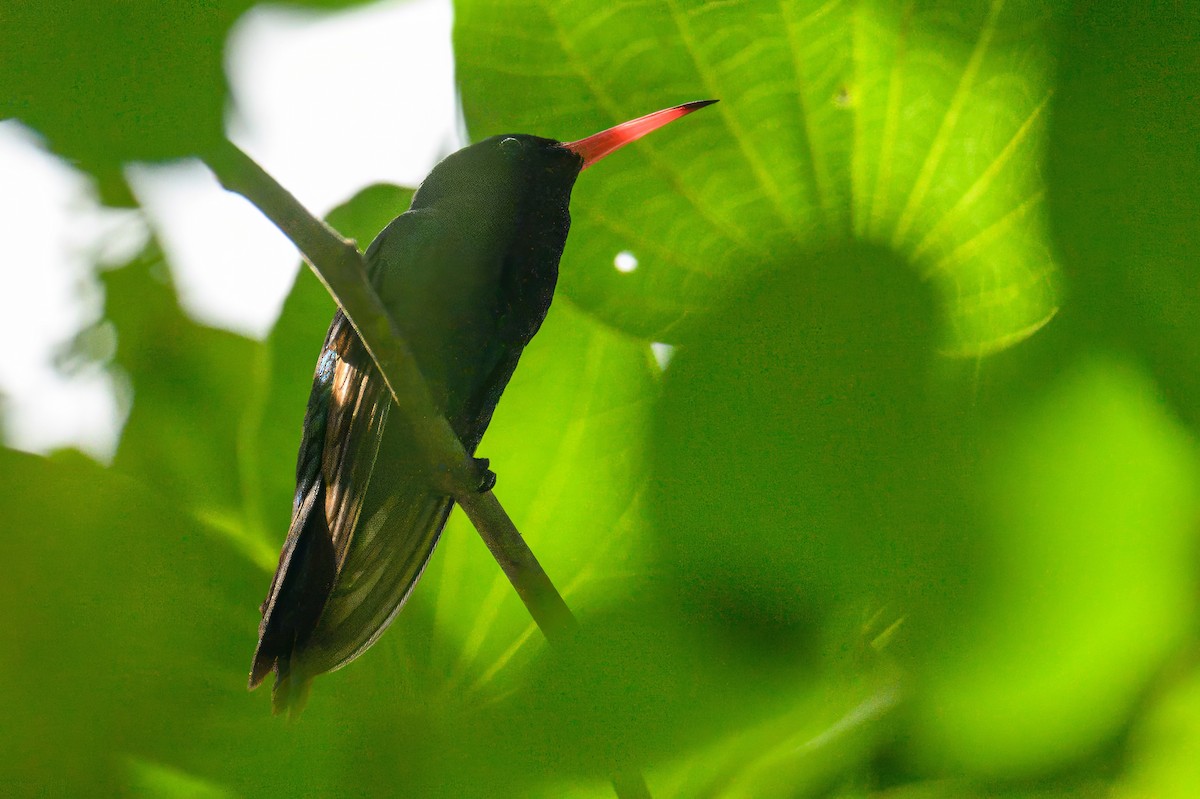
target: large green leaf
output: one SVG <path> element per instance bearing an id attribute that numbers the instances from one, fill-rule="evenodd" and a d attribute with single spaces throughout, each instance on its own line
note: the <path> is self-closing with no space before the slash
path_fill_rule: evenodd
<path id="1" fill-rule="evenodd" d="M 977 588 L 972 601 L 946 607 L 941 625 L 920 636 L 912 656 L 924 672 L 907 743 L 923 766 L 991 777 L 1038 775 L 1086 758 L 1121 732 L 1151 679 L 1190 635 L 1197 614 L 1196 521 L 1200 516 L 1200 458 L 1195 441 L 1164 408 L 1152 381 L 1121 357 L 1091 355 L 1066 369 L 1021 407 L 989 424 L 987 454 L 976 488 L 982 500 L 975 524 L 961 531 L 977 540 L 965 575 Z"/>
<path id="2" fill-rule="evenodd" d="M 935 412 L 927 387 L 934 360 L 935 307 L 927 289 L 884 249 L 857 248 L 828 254 L 814 262 L 814 274 L 784 273 L 754 286 L 708 318 L 704 337 L 676 356 L 666 374 L 666 389 L 654 432 L 653 518 L 662 537 L 664 568 L 697 603 L 741 641 L 760 639 L 760 646 L 777 647 L 788 638 L 808 646 L 830 615 L 873 598 L 878 602 L 910 598 L 928 572 L 930 549 L 947 560 L 946 533 L 952 519 L 941 512 L 938 495 L 954 462 L 946 417 Z"/>
<path id="3" fill-rule="evenodd" d="M 0 593 L 4 608 L 0 662 L 0 735 L 6 743 L 0 754 L 0 769 L 9 795 L 117 795 L 124 778 L 123 762 L 128 754 L 155 760 L 174 758 L 208 740 L 237 701 L 245 663 L 240 651 L 251 639 L 254 623 L 243 607 L 257 572 L 222 541 L 211 538 L 185 514 L 135 482 L 76 456 L 53 461 L 0 449 L 0 502 L 6 510 L 0 553 L 7 566 Z"/>
<path id="4" fill-rule="evenodd" d="M 642 454 L 645 425 L 657 392 L 657 372 L 648 346 L 591 320 L 566 301 L 555 304 L 537 338 L 526 350 L 478 452 L 490 458 L 499 478 L 496 493 L 572 609 L 581 616 L 624 599 L 642 571 L 642 527 L 637 498 L 646 478 Z M 512 661 L 543 645 L 543 637 L 464 515 L 455 513 L 420 588 L 421 600 L 433 604 L 440 642 L 432 657 L 445 659 L 451 685 L 494 691 L 488 684 L 507 673 Z"/>
<path id="5" fill-rule="evenodd" d="M 1055 267 L 1045 234 L 1041 169 L 1045 107 L 1050 95 L 1050 18 L 1036 0 L 966 4 L 946 2 L 860 2 L 705 3 L 668 0 L 630 4 L 548 0 L 539 4 L 462 0 L 456 4 L 456 49 L 466 118 L 474 138 L 515 130 L 569 139 L 676 102 L 717 96 L 722 103 L 645 140 L 583 175 L 574 193 L 575 230 L 563 264 L 562 291 L 608 321 L 638 333 L 669 339 L 685 337 L 691 321 L 740 279 L 769 270 L 813 268 L 806 253 L 854 239 L 889 246 L 936 284 L 947 299 L 942 348 L 965 355 L 986 352 L 1020 339 L 1044 324 L 1056 309 Z M 630 274 L 613 269 L 615 255 L 632 252 L 639 266 Z"/>

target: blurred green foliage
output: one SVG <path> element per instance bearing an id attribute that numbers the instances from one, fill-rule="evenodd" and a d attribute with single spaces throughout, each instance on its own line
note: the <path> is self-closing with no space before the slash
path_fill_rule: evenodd
<path id="1" fill-rule="evenodd" d="M 270 718 L 266 697 L 243 692 L 262 599 L 290 513 L 294 459 L 312 369 L 333 305 L 313 275 L 302 270 L 275 329 L 263 343 L 202 326 L 182 314 L 156 243 L 121 268 L 103 272 L 106 328 L 117 333 L 111 364 L 132 386 L 133 406 L 111 467 L 67 451 L 45 458 L 0 449 L 4 621 L 0 625 L 0 775 L 8 795 L 265 796 L 604 796 L 612 770 L 639 763 L 657 797 L 1192 797 L 1200 794 L 1200 551 L 1200 230 L 1200 9 L 1181 3 L 894 2 L 457 2 L 455 43 L 464 110 L 473 137 L 514 130 L 570 139 L 675 102 L 717 96 L 723 103 L 638 144 L 580 177 L 559 296 L 480 446 L 500 475 L 497 492 L 583 624 L 573 643 L 551 652 L 470 526 L 457 513 L 409 605 L 376 647 L 349 668 L 320 679 L 299 724 Z M 97 178 L 106 199 L 122 202 L 121 164 L 203 152 L 221 133 L 223 36 L 246 4 L 5 4 L 1 5 L 0 115 L 19 117 Z M 409 189 L 368 186 L 329 218 L 363 245 L 410 201 Z M 653 341 L 677 345 L 665 371 L 652 356 Z M 621 251 L 637 258 L 632 274 L 612 268 Z"/>
<path id="2" fill-rule="evenodd" d="M 222 139 L 224 110 L 229 98 L 222 60 L 225 37 L 235 20 L 255 3 L 251 0 L 118 0 L 114 2 L 0 0 L 0 20 L 6 45 L 0 49 L 0 118 L 18 117 L 44 135 L 55 150 L 97 176 L 97 185 L 106 202 L 129 206 L 135 202 L 120 172 L 121 163 L 133 160 L 159 160 L 205 152 Z M 293 5 L 338 7 L 357 4 L 360 0 L 290 0 Z"/>

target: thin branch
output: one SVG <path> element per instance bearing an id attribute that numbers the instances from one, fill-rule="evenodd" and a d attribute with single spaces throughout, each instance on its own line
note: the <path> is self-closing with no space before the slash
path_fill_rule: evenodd
<path id="1" fill-rule="evenodd" d="M 244 196 L 269 218 L 294 244 L 349 319 L 381 373 L 397 407 L 405 417 L 411 419 L 419 446 L 436 472 L 450 472 L 451 485 L 468 485 L 475 473 L 462 446 L 446 419 L 437 411 L 411 351 L 367 279 L 364 259 L 355 245 L 314 216 L 246 154 L 228 141 L 204 159 L 225 189 Z"/>
<path id="2" fill-rule="evenodd" d="M 478 530 L 499 524 L 504 529 L 493 529 L 492 534 L 483 536 L 485 542 L 537 624 L 549 641 L 555 642 L 564 638 L 575 629 L 577 623 L 567 605 L 537 562 L 534 556 L 492 492 L 467 491 L 454 497 Z"/>
<path id="3" fill-rule="evenodd" d="M 204 160 L 225 188 L 248 199 L 292 241 L 351 322 L 380 371 L 399 412 L 411 421 L 426 461 L 447 479 L 448 491 L 463 508 L 548 640 L 559 640 L 575 626 L 574 617 L 494 494 L 477 492 L 477 470 L 444 416 L 437 410 L 411 351 L 366 277 L 365 261 L 355 245 L 308 212 L 294 197 L 239 148 L 227 141 L 206 156 Z"/>
<path id="4" fill-rule="evenodd" d="M 570 610 L 492 491 L 479 493 L 476 467 L 443 415 L 436 408 L 411 351 L 367 278 L 365 262 L 355 245 L 314 216 L 246 154 L 229 141 L 203 158 L 223 187 L 246 198 L 273 222 L 294 244 L 348 318 L 379 369 L 399 412 L 411 421 L 427 463 L 446 477 L 448 492 L 464 510 L 546 638 L 553 643 L 563 640 L 578 626 Z M 631 769 L 615 776 L 612 783 L 619 799 L 647 799 L 651 795 L 639 770 Z"/>

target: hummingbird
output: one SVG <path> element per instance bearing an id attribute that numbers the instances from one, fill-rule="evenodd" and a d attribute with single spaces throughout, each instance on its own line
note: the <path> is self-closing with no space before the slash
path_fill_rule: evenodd
<path id="1" fill-rule="evenodd" d="M 551 304 L 570 224 L 569 197 L 580 172 L 623 146 L 716 100 L 703 100 L 666 108 L 570 143 L 524 134 L 497 135 L 452 153 L 434 167 L 415 193 L 410 207 L 377 236 L 365 253 L 368 278 L 407 342 L 435 402 L 469 455 L 473 456 L 524 349 L 538 331 Z M 249 682 L 252 691 L 274 670 L 273 711 L 301 709 L 313 677 L 345 666 L 369 648 L 399 613 L 429 561 L 454 503 L 439 485 L 417 447 L 412 420 L 390 413 L 392 402 L 384 380 L 348 319 L 339 309 L 329 328 L 316 367 L 303 425 L 291 521 L 262 614 Z M 483 458 L 475 459 L 482 491 L 490 490 L 496 479 Z"/>

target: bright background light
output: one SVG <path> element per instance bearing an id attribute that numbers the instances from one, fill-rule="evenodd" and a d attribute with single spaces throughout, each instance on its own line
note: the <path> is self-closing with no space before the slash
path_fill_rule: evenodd
<path id="1" fill-rule="evenodd" d="M 229 135 L 313 211 L 321 215 L 366 185 L 382 181 L 414 186 L 441 157 L 461 146 L 453 72 L 450 0 L 409 0 L 382 3 L 332 14 L 277 8 L 254 8 L 235 26 L 225 51 L 235 104 L 227 125 Z M 101 208 L 86 178 L 40 148 L 36 135 L 11 122 L 0 124 L 0 331 L 7 346 L 0 362 L 0 390 L 7 445 L 38 452 L 73 445 L 103 459 L 113 455 L 122 419 L 118 387 L 99 369 L 64 377 L 53 364 L 80 328 L 99 317 L 103 297 L 90 269 L 93 262 L 120 263 L 143 245 L 147 232 L 141 214 Z M 272 327 L 300 260 L 291 244 L 247 202 L 223 191 L 199 162 L 130 166 L 128 176 L 148 220 L 166 250 L 185 309 L 199 321 L 260 338 Z"/>
<path id="2" fill-rule="evenodd" d="M 617 253 L 614 259 L 614 266 L 619 272 L 628 273 L 635 271 L 638 266 L 638 261 L 635 255 L 631 251 L 624 250 Z"/>

